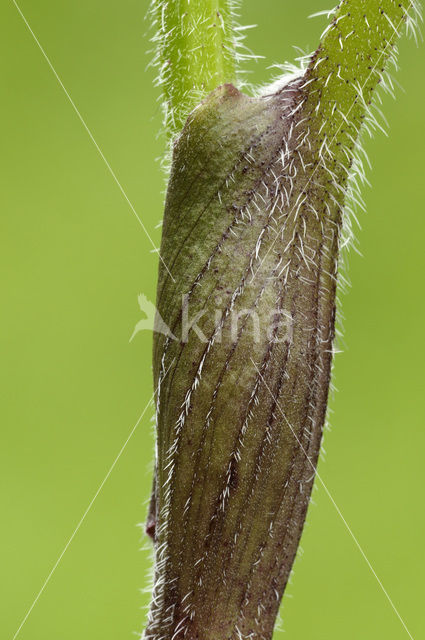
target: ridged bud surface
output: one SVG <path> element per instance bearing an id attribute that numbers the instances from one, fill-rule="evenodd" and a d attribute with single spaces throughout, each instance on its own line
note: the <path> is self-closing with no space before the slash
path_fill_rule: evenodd
<path id="1" fill-rule="evenodd" d="M 161 638 L 170 624 L 170 638 L 181 628 L 189 639 L 215 640 L 255 631 L 258 638 L 268 638 L 295 555 L 310 496 L 326 408 L 334 330 L 336 273 L 340 206 L 324 207 L 326 185 L 300 185 L 309 178 L 308 144 L 302 142 L 303 126 L 298 124 L 296 107 L 303 94 L 295 83 L 271 98 L 247 99 L 230 84 L 219 88 L 193 113 L 175 147 L 164 222 L 162 256 L 176 282 L 162 269 L 156 307 L 178 340 L 161 335 L 155 341 L 155 382 L 159 385 L 158 404 L 157 546 L 158 562 L 154 611 L 147 637 Z M 184 336 L 184 315 L 190 322 L 200 317 Z"/>

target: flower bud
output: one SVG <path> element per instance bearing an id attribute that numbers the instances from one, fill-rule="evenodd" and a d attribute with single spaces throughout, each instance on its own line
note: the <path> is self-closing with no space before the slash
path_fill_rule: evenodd
<path id="1" fill-rule="evenodd" d="M 383 65 L 394 53 L 393 20 L 405 20 L 411 2 L 363 2 L 344 0 L 305 72 L 265 97 L 249 98 L 228 83 L 217 88 L 192 112 L 175 143 L 165 209 L 157 301 L 158 313 L 170 330 L 154 337 L 154 379 L 157 390 L 157 451 L 155 488 L 149 522 L 154 523 L 156 560 L 154 592 L 145 638 L 152 640 L 231 640 L 239 638 L 270 640 L 281 599 L 296 555 L 312 490 L 326 410 L 332 359 L 339 252 L 348 218 L 343 212 L 352 174 L 360 175 L 359 134 L 363 122 L 374 125 L 369 106 L 373 90 L 383 79 Z M 382 15 L 387 10 L 393 21 Z"/>

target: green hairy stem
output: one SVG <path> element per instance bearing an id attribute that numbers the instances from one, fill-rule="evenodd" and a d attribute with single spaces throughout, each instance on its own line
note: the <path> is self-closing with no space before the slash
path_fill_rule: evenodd
<path id="1" fill-rule="evenodd" d="M 165 96 L 179 115 L 173 115 L 173 131 L 179 134 L 175 141 L 165 208 L 157 300 L 158 313 L 170 330 L 155 334 L 153 363 L 157 408 L 157 460 L 148 527 L 154 540 L 156 557 L 154 591 L 145 638 L 151 640 L 270 640 L 278 610 L 299 543 L 312 490 L 326 412 L 332 360 L 340 249 L 350 236 L 350 202 L 357 201 L 356 180 L 362 178 L 360 132 L 376 126 L 371 98 L 378 85 L 389 86 L 385 68 L 396 53 L 395 44 L 404 26 L 412 29 L 418 8 L 408 0 L 345 0 L 340 4 L 306 68 L 259 97 L 247 97 L 229 82 L 217 87 L 192 110 L 180 132 L 179 125 L 194 94 L 202 88 L 198 67 L 193 86 L 186 77 L 181 87 L 184 106 L 177 110 L 178 89 L 164 88 Z M 179 26 L 187 19 L 181 12 L 182 2 L 160 2 L 157 7 Z M 206 91 L 228 64 L 222 60 L 208 66 Z M 216 36 L 204 43 L 211 55 L 218 53 Z M 170 60 L 180 59 L 182 42 L 176 50 L 170 45 Z"/>
<path id="2" fill-rule="evenodd" d="M 151 10 L 156 34 L 154 39 L 157 48 L 156 63 L 160 69 L 159 82 L 163 90 L 166 128 L 171 136 L 180 131 L 189 113 L 204 96 L 221 84 L 236 81 L 236 41 L 234 15 L 234 0 L 160 0 L 154 2 Z"/>

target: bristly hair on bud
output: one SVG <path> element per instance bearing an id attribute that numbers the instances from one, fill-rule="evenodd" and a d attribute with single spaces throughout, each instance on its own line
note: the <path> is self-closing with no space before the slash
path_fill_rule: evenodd
<path id="1" fill-rule="evenodd" d="M 165 207 L 156 309 L 170 331 L 155 335 L 153 360 L 157 430 L 156 469 L 147 529 L 154 541 L 155 571 L 153 594 L 145 640 L 270 640 L 302 532 L 316 472 L 326 412 L 334 346 L 337 286 L 341 278 L 341 250 L 351 242 L 351 210 L 361 202 L 358 190 L 363 180 L 361 134 L 380 127 L 376 88 L 393 92 L 388 66 L 396 63 L 396 43 L 403 29 L 412 32 L 421 16 L 414 0 L 343 0 L 335 10 L 315 52 L 302 60 L 302 68 L 252 98 L 235 88 L 236 66 L 230 46 L 235 38 L 224 23 L 234 4 L 224 1 L 166 0 L 152 4 L 158 30 L 160 70 L 173 153 Z"/>

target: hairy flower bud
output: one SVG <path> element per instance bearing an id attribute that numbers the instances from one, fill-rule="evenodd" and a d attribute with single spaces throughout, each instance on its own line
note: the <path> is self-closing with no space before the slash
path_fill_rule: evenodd
<path id="1" fill-rule="evenodd" d="M 294 558 L 310 496 L 326 407 L 334 330 L 337 247 L 341 210 L 337 199 L 327 204 L 327 184 L 306 184 L 313 157 L 300 141 L 305 130 L 296 110 L 304 96 L 296 81 L 270 98 L 248 99 L 229 84 L 219 88 L 193 113 L 175 147 L 164 222 L 162 256 L 177 282 L 161 272 L 156 306 L 176 337 L 182 336 L 182 295 L 186 295 L 191 316 L 203 315 L 184 341 L 158 336 L 155 345 L 155 379 L 159 383 L 158 404 L 157 542 L 158 550 L 157 610 L 147 637 L 160 638 L 166 629 L 190 628 L 185 637 L 207 640 L 230 637 L 235 629 L 268 638 Z"/>
<path id="2" fill-rule="evenodd" d="M 345 9 L 359 4 L 345 0 L 305 73 L 269 95 L 250 99 L 229 83 L 216 89 L 192 112 L 175 144 L 165 210 L 161 255 L 157 302 L 158 312 L 170 330 L 169 335 L 156 334 L 154 346 L 154 378 L 157 391 L 157 446 L 156 479 L 149 523 L 155 523 L 156 574 L 150 617 L 145 637 L 154 640 L 232 640 L 238 638 L 270 640 L 280 601 L 294 561 L 312 489 L 326 411 L 334 333 L 338 261 L 347 190 L 353 170 L 358 172 L 358 137 L 373 90 L 382 78 L 382 65 L 393 53 L 390 27 L 378 30 L 382 19 L 376 0 L 368 3 L 366 20 L 373 28 L 365 51 L 361 52 L 352 26 L 362 19 L 358 10 L 352 14 Z M 397 10 L 404 19 L 408 1 Z M 397 6 L 392 0 L 384 0 L 380 5 Z"/>

